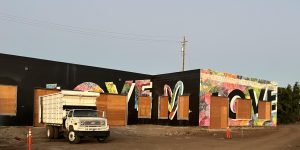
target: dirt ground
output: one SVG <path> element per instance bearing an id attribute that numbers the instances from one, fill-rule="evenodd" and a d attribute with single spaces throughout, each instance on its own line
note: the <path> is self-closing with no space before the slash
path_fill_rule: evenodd
<path id="1" fill-rule="evenodd" d="M 130 150 L 138 150 L 142 149 L 145 150 L 160 149 L 164 150 L 183 149 L 220 149 L 224 150 L 245 149 L 254 149 L 259 150 L 276 149 L 280 150 L 285 149 L 300 149 L 300 124 L 294 124 L 292 125 L 280 125 L 275 128 L 232 128 L 233 139 L 225 139 L 225 130 L 209 130 L 197 127 L 177 127 L 153 125 L 134 125 L 123 127 L 115 127 L 111 128 L 111 136 L 105 143 L 99 143 L 94 139 L 91 138 L 83 139 L 80 144 L 70 144 L 64 139 L 49 140 L 46 137 L 44 128 L 33 128 L 33 150 L 53 150 L 68 149 L 85 150 L 87 149 L 92 150 L 96 149 L 117 150 Z M 0 127 L 0 150 L 11 150 L 26 149 L 26 134 L 28 127 Z"/>

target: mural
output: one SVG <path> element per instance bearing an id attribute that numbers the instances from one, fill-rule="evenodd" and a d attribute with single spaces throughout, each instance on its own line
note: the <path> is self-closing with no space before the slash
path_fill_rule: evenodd
<path id="1" fill-rule="evenodd" d="M 184 85 L 182 81 L 178 81 L 175 86 L 173 90 L 173 93 L 169 85 L 165 84 L 164 87 L 164 96 L 168 96 L 171 97 L 170 102 L 169 100 L 168 109 L 170 113 L 169 116 L 170 121 L 171 119 L 172 121 L 177 111 L 178 107 L 178 100 L 179 96 L 183 95 L 184 87 Z"/>
<path id="2" fill-rule="evenodd" d="M 133 103 L 128 103 L 132 109 L 130 112 L 134 112 L 138 111 L 138 96 L 148 96 L 152 97 L 152 91 L 158 89 L 159 89 L 154 96 L 154 100 L 162 95 L 169 97 L 168 107 L 169 115 L 169 120 L 176 120 L 174 118 L 177 112 L 179 96 L 183 95 L 184 92 L 188 93 L 192 93 L 190 97 L 190 109 L 196 113 L 189 116 L 193 117 L 194 115 L 193 121 L 195 125 L 197 124 L 201 126 L 210 126 L 210 106 L 211 96 L 221 96 L 228 97 L 228 101 L 229 105 L 228 110 L 229 113 L 228 118 L 228 126 L 276 126 L 277 122 L 277 83 L 253 78 L 249 78 L 237 75 L 209 70 L 200 70 L 200 74 L 197 69 L 198 74 L 193 75 L 199 79 L 199 74 L 200 76 L 200 83 L 193 78 L 189 77 L 185 79 L 172 80 L 172 82 L 167 82 L 164 80 L 159 79 L 159 82 L 154 81 L 156 86 L 154 90 L 151 79 L 139 80 L 129 80 L 125 82 L 120 94 L 127 95 L 127 103 L 132 98 Z M 251 119 L 236 119 L 236 101 L 238 98 L 247 99 L 251 99 Z M 258 101 L 267 101 L 271 102 L 271 119 L 258 119 Z M 89 91 L 104 93 L 101 87 L 94 83 L 90 82 L 84 82 L 76 87 L 74 90 Z M 113 82 L 105 82 L 106 87 L 108 92 L 112 94 L 119 94 L 118 89 Z M 185 87 L 183 81 L 186 83 L 186 91 L 184 91 Z M 133 120 L 137 119 L 133 114 L 132 119 Z M 172 88 L 168 85 L 175 85 Z M 189 87 L 193 87 L 194 91 Z M 157 110 L 152 111 L 157 113 Z M 133 93 L 134 97 L 132 97 Z"/>
<path id="3" fill-rule="evenodd" d="M 210 126 L 210 96 L 223 96 L 228 97 L 229 103 L 229 112 L 228 125 L 231 126 L 276 126 L 277 122 L 277 83 L 253 78 L 247 78 L 242 76 L 226 73 L 217 72 L 210 70 L 200 70 L 200 81 L 199 116 L 199 126 Z M 236 119 L 235 102 L 237 98 L 248 99 L 252 99 L 251 119 Z M 271 112 L 271 120 L 262 119 L 258 119 L 258 101 L 270 101 L 272 105 Z"/>
<path id="4" fill-rule="evenodd" d="M 132 80 L 128 81 L 125 81 L 125 83 L 121 92 L 122 95 L 127 95 L 127 102 L 129 102 L 131 96 L 135 85 L 136 84 L 132 82 L 134 81 Z"/>
<path id="5" fill-rule="evenodd" d="M 148 96 L 152 97 L 152 92 L 149 91 L 151 90 L 147 90 L 145 89 L 150 89 L 152 88 L 152 84 L 151 80 L 136 80 L 135 83 L 135 107 L 134 107 L 137 111 L 138 109 L 138 97 L 141 96 Z"/>
<path id="6" fill-rule="evenodd" d="M 118 94 L 118 91 L 116 85 L 112 82 L 105 82 L 106 87 L 108 92 L 111 94 Z"/>
<path id="7" fill-rule="evenodd" d="M 121 92 L 121 94 L 126 95 L 127 95 L 127 101 L 128 103 L 135 87 L 135 109 L 137 109 L 138 101 L 138 97 L 141 96 L 152 96 L 152 91 L 151 93 L 149 89 L 153 88 L 152 87 L 152 83 L 150 79 L 146 79 L 148 80 L 136 80 L 134 84 L 133 81 L 134 80 L 125 81 L 125 83 Z M 105 93 L 102 88 L 98 85 L 92 82 L 84 82 L 75 87 L 74 90 L 85 91 L 97 92 L 101 93 Z M 105 82 L 105 83 L 108 93 L 113 94 L 118 94 L 118 91 L 116 85 L 112 82 Z"/>
<path id="8" fill-rule="evenodd" d="M 74 90 L 81 91 L 88 91 L 95 92 L 104 93 L 103 89 L 98 85 L 92 82 L 84 82 L 80 84 L 74 88 Z"/>

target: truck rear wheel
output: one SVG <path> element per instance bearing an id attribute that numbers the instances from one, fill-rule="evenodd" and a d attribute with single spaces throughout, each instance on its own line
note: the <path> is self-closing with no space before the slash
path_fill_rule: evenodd
<path id="1" fill-rule="evenodd" d="M 76 144 L 80 142 L 80 138 L 76 133 L 75 131 L 71 130 L 68 132 L 68 139 L 71 144 Z"/>
<path id="2" fill-rule="evenodd" d="M 53 126 L 46 126 L 46 131 L 48 139 L 53 139 L 54 137 L 54 130 Z"/>
<path id="3" fill-rule="evenodd" d="M 59 135 L 59 127 L 58 126 L 54 126 L 53 129 L 54 129 L 54 133 L 53 137 L 54 139 L 58 139 Z"/>

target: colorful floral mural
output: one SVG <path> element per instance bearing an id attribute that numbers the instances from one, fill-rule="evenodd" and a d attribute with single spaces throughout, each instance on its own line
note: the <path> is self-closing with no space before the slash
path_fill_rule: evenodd
<path id="1" fill-rule="evenodd" d="M 104 93 L 103 89 L 98 85 L 92 82 L 84 82 L 80 84 L 74 88 L 74 90 L 83 91 L 88 91 L 95 92 Z"/>
<path id="2" fill-rule="evenodd" d="M 226 73 L 218 72 L 210 70 L 200 70 L 200 85 L 199 108 L 199 126 L 210 126 L 210 99 L 212 95 L 217 96 L 223 96 L 228 97 L 229 103 L 229 112 L 228 125 L 231 126 L 276 126 L 277 122 L 277 83 L 253 78 L 249 78 L 237 75 Z M 236 119 L 235 101 L 237 98 L 250 99 L 252 100 L 251 119 Z M 258 119 L 258 101 L 270 101 L 272 105 L 271 112 L 271 120 L 262 119 Z"/>
<path id="3" fill-rule="evenodd" d="M 105 82 L 106 87 L 108 92 L 111 94 L 118 94 L 118 91 L 116 85 L 112 82 Z"/>

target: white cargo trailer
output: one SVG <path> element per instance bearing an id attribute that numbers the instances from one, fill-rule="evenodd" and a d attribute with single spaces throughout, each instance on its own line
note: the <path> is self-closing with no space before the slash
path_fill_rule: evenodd
<path id="1" fill-rule="evenodd" d="M 66 91 L 64 90 L 58 93 L 46 95 L 40 97 L 40 122 L 46 124 L 47 137 L 51 139 L 56 138 L 62 133 L 67 137 L 70 143 L 79 143 L 80 139 L 85 136 L 89 136 L 97 138 L 98 141 L 102 141 L 106 139 L 110 135 L 109 126 L 105 117 L 105 113 L 103 112 L 100 113 L 96 111 L 96 100 L 100 93 L 89 92 L 75 91 Z"/>

